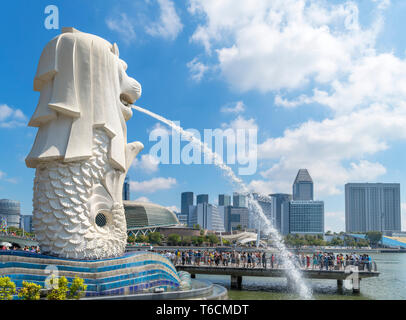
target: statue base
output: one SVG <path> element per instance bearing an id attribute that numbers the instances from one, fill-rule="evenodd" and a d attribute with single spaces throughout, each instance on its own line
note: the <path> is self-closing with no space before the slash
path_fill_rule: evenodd
<path id="1" fill-rule="evenodd" d="M 148 252 L 136 252 L 126 253 L 120 257 L 97 260 L 80 260 L 66 259 L 22 251 L 0 251 L 0 277 L 7 276 L 15 283 L 17 288 L 21 288 L 23 281 L 33 282 L 45 288 L 48 280 L 54 275 L 56 277 L 65 276 L 70 284 L 75 276 L 82 278 L 87 286 L 85 296 L 90 297 L 112 295 L 127 295 L 141 293 L 154 292 L 157 288 L 161 288 L 165 291 L 173 291 L 179 289 L 181 281 L 172 263 L 165 257 L 156 253 Z"/>

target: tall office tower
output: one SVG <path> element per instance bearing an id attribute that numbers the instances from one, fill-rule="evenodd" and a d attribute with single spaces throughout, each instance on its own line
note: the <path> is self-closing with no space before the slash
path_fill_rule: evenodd
<path id="1" fill-rule="evenodd" d="M 224 232 L 224 223 L 222 218 L 217 207 L 217 206 L 205 202 L 197 204 L 196 206 L 190 206 L 190 216 L 189 225 L 192 226 L 198 224 L 201 228 L 213 231 Z"/>
<path id="2" fill-rule="evenodd" d="M 21 215 L 20 222 L 20 227 L 22 230 L 23 228 L 25 232 L 30 232 L 30 234 L 33 230 L 32 225 L 32 215 Z"/>
<path id="3" fill-rule="evenodd" d="M 242 230 L 249 228 L 248 223 L 249 225 L 249 213 L 248 208 L 243 207 L 239 207 L 227 206 L 226 207 L 222 207 L 224 210 L 224 227 L 227 232 L 229 232 L 233 230 L 236 230 L 240 228 Z"/>
<path id="4" fill-rule="evenodd" d="M 189 220 L 189 206 L 193 205 L 194 200 L 194 196 L 193 192 L 185 192 L 181 193 L 181 214 L 183 215 L 187 215 L 187 216 Z"/>
<path id="5" fill-rule="evenodd" d="M 272 201 L 270 197 L 265 195 L 263 195 L 256 193 L 252 193 L 252 197 L 257 201 L 262 210 L 264 214 L 272 225 L 275 226 L 275 218 L 272 209 Z M 249 217 L 249 228 L 258 229 L 256 230 L 261 229 L 260 223 L 262 223 L 260 219 L 252 213 Z"/>
<path id="6" fill-rule="evenodd" d="M 324 201 L 311 201 L 313 200 L 303 201 L 302 200 L 296 201 L 294 200 L 289 202 L 285 202 L 283 205 L 283 216 L 282 223 L 283 235 L 288 233 L 293 234 L 324 234 Z"/>
<path id="7" fill-rule="evenodd" d="M 236 192 L 234 192 L 233 195 L 233 206 L 236 207 L 248 207 L 247 202 L 246 195 L 240 194 Z"/>
<path id="8" fill-rule="evenodd" d="M 206 203 L 210 202 L 209 201 L 208 198 L 209 198 L 208 194 L 199 194 L 201 195 L 197 195 L 196 199 L 197 204 Z"/>
<path id="9" fill-rule="evenodd" d="M 274 218 L 274 225 L 278 232 L 282 232 L 282 205 L 284 202 L 288 202 L 292 200 L 292 195 L 288 194 L 278 193 L 276 194 L 270 194 L 271 199 L 272 203 L 272 214 Z"/>
<path id="10" fill-rule="evenodd" d="M 313 183 L 312 179 L 307 170 L 308 169 L 300 169 L 297 175 L 293 185 L 293 200 L 313 200 Z"/>
<path id="11" fill-rule="evenodd" d="M 220 194 L 218 197 L 218 205 L 221 206 L 230 206 L 231 204 L 231 196 L 224 194 Z"/>
<path id="12" fill-rule="evenodd" d="M 347 183 L 345 186 L 345 216 L 346 232 L 358 232 L 379 231 L 387 233 L 401 230 L 401 218 L 400 183 Z"/>
<path id="13" fill-rule="evenodd" d="M 130 180 L 128 174 L 125 178 L 123 186 L 123 196 L 122 194 L 123 200 L 130 200 Z"/>

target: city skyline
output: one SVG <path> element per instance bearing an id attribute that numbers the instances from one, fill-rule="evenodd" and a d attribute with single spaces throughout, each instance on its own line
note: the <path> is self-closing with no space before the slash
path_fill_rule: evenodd
<path id="1" fill-rule="evenodd" d="M 34 170 L 27 168 L 24 162 L 35 137 L 36 129 L 26 127 L 40 96 L 33 89 L 33 80 L 42 48 L 51 39 L 60 33 L 63 25 L 96 34 L 118 45 L 121 57 L 128 63 L 129 70 L 142 84 L 143 94 L 138 104 L 203 134 L 204 129 L 251 128 L 258 130 L 258 167 L 255 174 L 241 177 L 251 190 L 262 194 L 289 193 L 298 168 L 308 168 L 315 185 L 314 194 L 325 202 L 325 230 L 344 231 L 345 203 L 344 184 L 351 182 L 377 182 L 406 184 L 406 172 L 402 163 L 406 133 L 403 76 L 406 65 L 403 29 L 406 3 L 399 1 L 306 1 L 310 6 L 301 6 L 296 1 L 251 3 L 242 1 L 233 6 L 227 2 L 217 7 L 215 1 L 194 0 L 189 2 L 159 1 L 102 1 L 95 10 L 92 4 L 81 1 L 54 1 L 59 10 L 60 29 L 46 29 L 44 25 L 46 1 L 26 2 L 23 8 L 17 2 L 5 2 L 0 24 L 3 30 L 16 29 L 11 33 L 5 33 L 3 50 L 0 55 L 5 62 L 1 83 L 3 95 L 0 99 L 0 141 L 4 147 L 0 163 L 0 197 L 20 201 L 22 214 L 32 214 L 32 185 Z M 168 130 L 162 125 L 136 111 L 128 124 L 128 139 L 142 141 L 145 147 L 130 169 L 131 199 L 148 201 L 179 210 L 179 194 L 185 190 L 194 190 L 195 194 L 207 193 L 215 204 L 220 193 L 232 194 L 235 189 L 213 165 L 160 164 L 148 154 L 154 143 L 148 139 L 152 129 Z M 406 195 L 401 188 L 402 230 L 406 230 Z M 266 17 L 277 17 L 280 13 L 284 18 L 273 23 Z M 24 51 L 20 46 L 24 38 Z"/>

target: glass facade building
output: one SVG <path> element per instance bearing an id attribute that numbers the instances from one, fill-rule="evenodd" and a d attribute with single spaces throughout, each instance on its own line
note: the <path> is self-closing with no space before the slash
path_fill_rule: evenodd
<path id="1" fill-rule="evenodd" d="M 345 216 L 346 232 L 360 232 L 377 231 L 386 232 L 401 231 L 401 212 L 400 187 L 400 183 L 347 183 L 345 186 Z"/>
<path id="2" fill-rule="evenodd" d="M 20 226 L 20 202 L 18 201 L 6 199 L 1 199 L 0 202 L 0 217 L 5 218 L 7 221 L 7 226 L 10 227 L 14 227 L 19 228 Z"/>
<path id="3" fill-rule="evenodd" d="M 272 208 L 272 201 L 270 197 L 265 195 L 263 195 L 256 193 L 252 193 L 252 197 L 257 201 L 262 210 L 264 214 L 272 225 L 275 226 L 275 219 Z M 259 223 L 261 223 L 261 222 L 258 217 L 257 217 L 253 214 L 252 213 L 249 217 L 249 228 L 256 229 L 260 229 Z"/>
<path id="4" fill-rule="evenodd" d="M 214 205 L 206 203 L 200 203 L 195 206 L 190 206 L 189 212 L 190 210 L 189 225 L 192 226 L 198 224 L 201 228 L 213 231 L 221 232 L 225 232 L 224 226 L 224 222 L 222 216 L 219 211 L 218 207 Z"/>
<path id="5" fill-rule="evenodd" d="M 223 194 L 220 194 L 218 197 L 218 205 L 221 206 L 230 206 L 231 204 L 231 196 Z"/>
<path id="6" fill-rule="evenodd" d="M 246 195 L 240 194 L 236 192 L 234 192 L 233 195 L 233 207 L 248 207 L 247 202 Z"/>
<path id="7" fill-rule="evenodd" d="M 194 196 L 193 192 L 183 192 L 181 195 L 181 214 L 187 216 L 187 222 L 189 219 L 189 206 L 193 206 L 194 200 Z"/>
<path id="8" fill-rule="evenodd" d="M 123 186 L 123 200 L 130 200 L 130 180 L 128 174 L 125 178 Z"/>
<path id="9" fill-rule="evenodd" d="M 278 232 L 282 232 L 282 204 L 286 202 L 288 202 L 292 200 L 292 195 L 288 194 L 279 193 L 275 194 L 270 194 L 271 199 L 272 203 L 272 212 L 274 219 L 275 223 L 274 225 Z"/>
<path id="10" fill-rule="evenodd" d="M 293 200 L 313 200 L 313 182 L 311 177 L 307 169 L 300 169 L 293 184 Z"/>
<path id="11" fill-rule="evenodd" d="M 250 228 L 249 227 L 249 213 L 248 208 L 241 207 L 225 206 L 227 207 L 222 207 L 224 211 L 224 225 L 225 231 L 229 232 L 233 230 L 237 230 L 240 226 L 241 230 L 242 230 Z"/>
<path id="12" fill-rule="evenodd" d="M 209 198 L 208 194 L 201 194 L 196 196 L 196 203 L 198 204 L 205 203 L 209 203 Z"/>
<path id="13" fill-rule="evenodd" d="M 289 227 L 289 233 L 294 234 L 324 234 L 324 201 L 293 201 L 295 200 L 289 202 L 285 205 L 289 212 L 288 221 L 285 221 L 285 225 L 287 223 Z M 285 230 L 286 233 L 286 227 Z"/>

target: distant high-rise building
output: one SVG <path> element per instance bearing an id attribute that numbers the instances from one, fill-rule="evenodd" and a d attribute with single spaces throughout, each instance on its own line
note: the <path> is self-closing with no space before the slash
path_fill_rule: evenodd
<path id="1" fill-rule="evenodd" d="M 401 214 L 400 187 L 400 183 L 347 183 L 345 186 L 345 216 L 346 232 L 363 232 L 374 231 L 389 232 L 401 230 Z"/>
<path id="2" fill-rule="evenodd" d="M 189 207 L 192 206 L 193 206 L 194 200 L 194 196 L 193 192 L 183 192 L 181 195 L 181 214 L 187 216 L 187 220 L 189 220 Z"/>
<path id="3" fill-rule="evenodd" d="M 130 200 L 130 180 L 128 174 L 125 178 L 123 186 L 123 200 Z"/>
<path id="4" fill-rule="evenodd" d="M 4 199 L 0 199 L 0 218 L 5 218 L 7 222 L 7 226 L 10 227 L 14 227 L 19 228 L 20 224 L 20 202 L 15 200 Z"/>
<path id="5" fill-rule="evenodd" d="M 292 195 L 288 194 L 278 193 L 276 194 L 270 194 L 271 199 L 272 203 L 272 214 L 274 218 L 274 225 L 278 232 L 282 232 L 282 204 L 286 202 L 288 202 L 292 200 Z"/>
<path id="6" fill-rule="evenodd" d="M 313 200 L 313 182 L 311 177 L 307 169 L 300 169 L 293 184 L 293 200 Z"/>
<path id="7" fill-rule="evenodd" d="M 207 203 L 209 202 L 209 198 L 208 194 L 199 194 L 201 195 L 197 195 L 196 200 L 197 200 L 196 203 L 199 204 L 203 203 Z"/>
<path id="8" fill-rule="evenodd" d="M 256 193 L 252 193 L 252 197 L 257 201 L 262 210 L 264 214 L 272 225 L 275 225 L 275 218 L 272 209 L 272 201 L 270 197 L 265 195 L 263 195 Z M 249 228 L 256 229 L 261 229 L 259 223 L 262 223 L 261 222 L 256 215 L 251 214 L 249 217 Z"/>
<path id="9" fill-rule="evenodd" d="M 282 220 L 282 224 L 283 234 L 288 234 L 286 233 L 295 234 L 324 234 L 324 201 L 314 201 L 310 200 L 306 201 L 294 201 L 286 202 L 283 205 L 283 211 L 287 211 L 290 213 L 283 212 L 284 219 Z"/>
<path id="10" fill-rule="evenodd" d="M 221 206 L 230 206 L 231 204 L 231 196 L 224 194 L 220 194 L 218 197 L 218 205 Z"/>
<path id="11" fill-rule="evenodd" d="M 249 213 L 248 208 L 242 207 L 241 207 L 225 206 L 227 207 L 219 207 L 219 211 L 222 208 L 223 208 L 224 212 L 224 225 L 225 231 L 229 232 L 233 230 L 236 230 L 240 228 L 242 230 L 249 228 Z"/>
<path id="12" fill-rule="evenodd" d="M 281 201 L 280 228 L 282 234 L 324 234 L 324 201 L 313 201 L 313 182 L 307 170 L 308 169 L 300 169 L 293 184 L 293 200 L 289 201 L 285 201 L 289 198 L 289 195 L 275 197 Z"/>
<path id="13" fill-rule="evenodd" d="M 217 206 L 203 202 L 205 203 L 200 203 L 195 206 L 190 206 L 190 217 L 189 224 L 190 226 L 199 225 L 201 228 L 213 231 L 224 232 L 224 222 L 220 214 Z"/>
<path id="14" fill-rule="evenodd" d="M 233 195 L 233 207 L 247 207 L 247 202 L 246 195 L 241 194 L 236 192 L 234 192 Z"/>
<path id="15" fill-rule="evenodd" d="M 20 227 L 22 230 L 23 228 L 25 232 L 29 232 L 31 233 L 33 231 L 32 226 L 32 215 L 21 215 L 20 222 Z"/>

